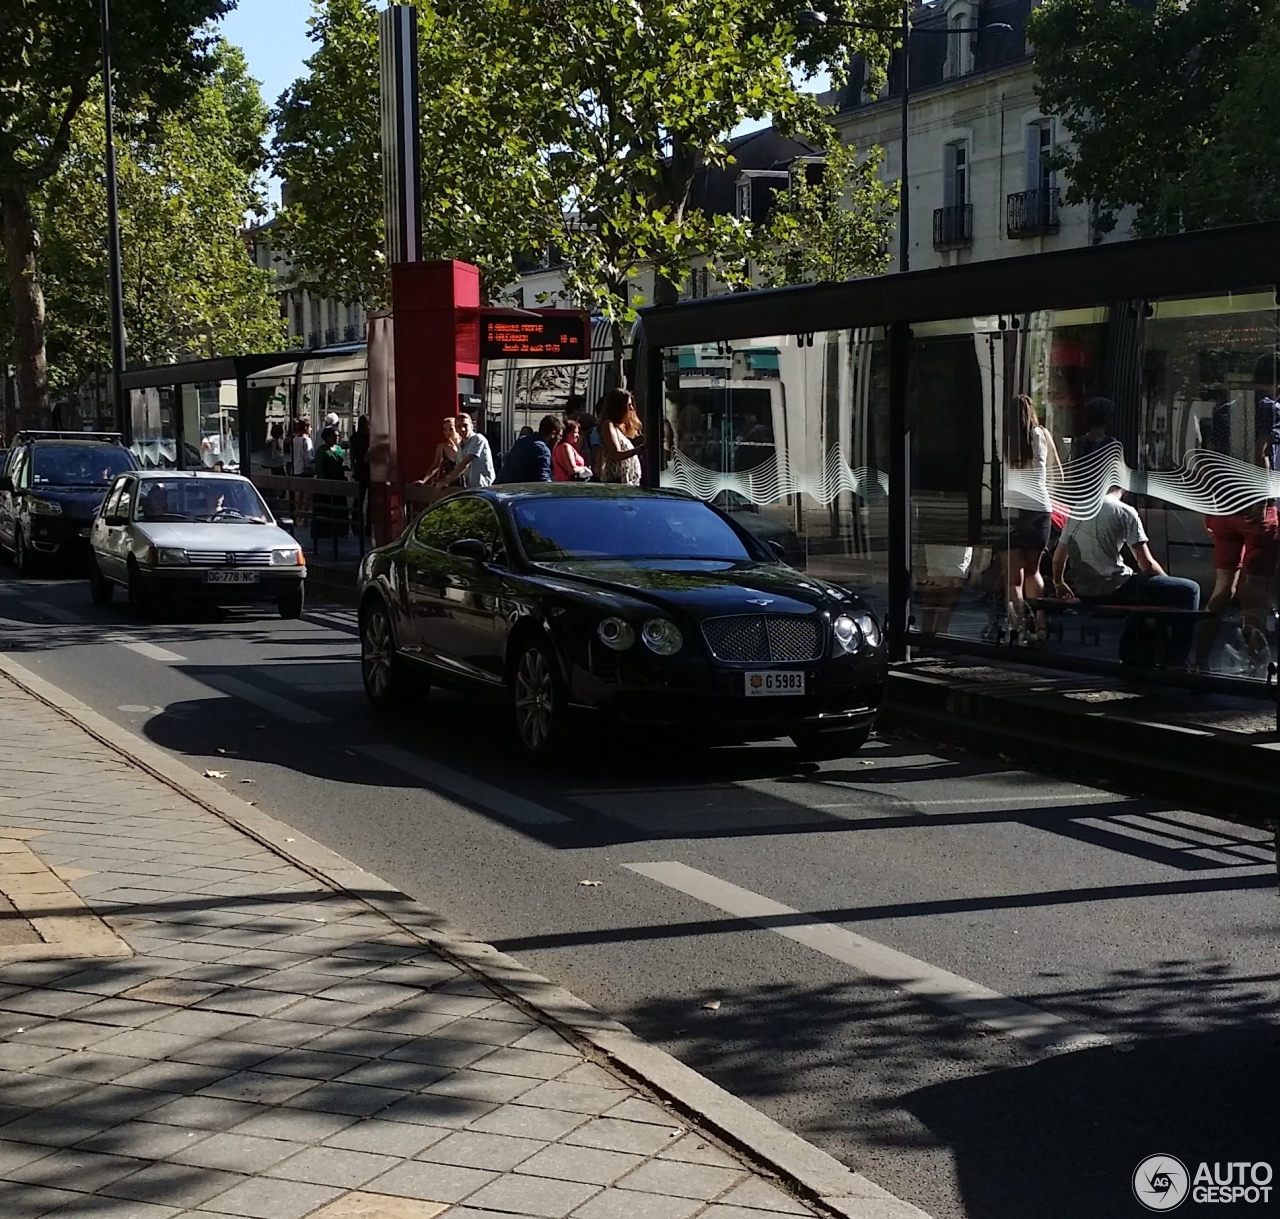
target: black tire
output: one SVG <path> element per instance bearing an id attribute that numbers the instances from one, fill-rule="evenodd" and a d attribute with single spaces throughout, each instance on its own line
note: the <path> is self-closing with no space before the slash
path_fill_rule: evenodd
<path id="1" fill-rule="evenodd" d="M 20 528 L 15 527 L 14 542 L 14 561 L 18 574 L 23 577 L 34 577 L 37 573 L 38 562 L 35 555 L 28 547 Z"/>
<path id="2" fill-rule="evenodd" d="M 871 730 L 870 725 L 861 727 L 822 732 L 810 729 L 791 734 L 791 739 L 804 758 L 811 761 L 834 760 L 851 756 L 859 751 L 869 738 Z"/>
<path id="3" fill-rule="evenodd" d="M 305 601 L 304 588 L 300 582 L 296 588 L 278 597 L 277 602 L 278 613 L 281 618 L 287 620 L 295 620 L 301 618 L 304 609 Z"/>
<path id="4" fill-rule="evenodd" d="M 105 605 L 112 603 L 114 592 L 114 585 L 102 575 L 96 558 L 90 557 L 89 580 L 91 598 L 94 604 Z"/>
<path id="5" fill-rule="evenodd" d="M 383 603 L 379 602 L 370 606 L 360 618 L 361 674 L 367 698 L 377 708 L 393 708 L 402 706 L 406 699 L 408 685 L 403 661 L 397 654 L 389 613 Z M 430 687 L 424 682 L 421 687 L 423 694 Z"/>
<path id="6" fill-rule="evenodd" d="M 128 563 L 128 575 L 127 596 L 129 611 L 134 618 L 144 620 L 152 616 L 154 608 L 154 598 L 146 587 L 136 562 L 130 559 Z"/>
<path id="7" fill-rule="evenodd" d="M 565 739 L 568 710 L 566 691 L 554 656 L 546 640 L 531 638 L 522 647 L 515 659 L 510 682 L 513 724 L 520 747 L 527 757 L 539 759 L 551 757 L 557 753 Z"/>

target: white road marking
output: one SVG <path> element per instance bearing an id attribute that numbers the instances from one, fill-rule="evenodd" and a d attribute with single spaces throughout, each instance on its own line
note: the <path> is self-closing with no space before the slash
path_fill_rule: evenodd
<path id="1" fill-rule="evenodd" d="M 1075 1024 L 833 924 L 815 923 L 790 926 L 772 926 L 767 920 L 801 914 L 794 909 L 683 864 L 673 861 L 622 865 L 628 869 L 733 916 L 761 923 L 773 932 L 847 965 L 866 975 L 892 984 L 909 994 L 927 1000 L 1043 1050 L 1066 1051 L 1111 1044 L 1107 1036 L 1091 1033 Z"/>
<path id="2" fill-rule="evenodd" d="M 185 656 L 143 640 L 138 640 L 128 636 L 112 636 L 111 641 L 142 656 L 165 663 L 182 663 L 188 660 Z"/>
<path id="3" fill-rule="evenodd" d="M 207 674 L 201 679 L 211 686 L 234 697 L 240 698 L 292 722 L 303 724 L 329 723 L 329 718 L 311 709 L 277 696 L 232 676 L 221 674 Z"/>
<path id="4" fill-rule="evenodd" d="M 423 780 L 431 787 L 493 811 L 512 820 L 531 825 L 565 824 L 569 818 L 552 810 L 502 790 L 483 781 L 428 760 L 399 747 L 388 745 L 355 746 L 360 753 Z"/>
<path id="5" fill-rule="evenodd" d="M 87 620 L 80 614 L 62 607 L 41 601 L 33 600 L 26 603 L 29 608 L 57 621 L 65 623 L 82 623 Z"/>

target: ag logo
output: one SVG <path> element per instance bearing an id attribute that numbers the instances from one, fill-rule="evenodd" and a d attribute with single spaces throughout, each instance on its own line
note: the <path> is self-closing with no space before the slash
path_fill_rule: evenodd
<path id="1" fill-rule="evenodd" d="M 1158 1154 L 1146 1158 L 1136 1167 L 1132 1180 L 1133 1191 L 1138 1201 L 1149 1210 L 1162 1212 L 1174 1210 L 1187 1198 L 1190 1185 L 1189 1175 L 1185 1166 L 1175 1157 L 1165 1154 Z"/>

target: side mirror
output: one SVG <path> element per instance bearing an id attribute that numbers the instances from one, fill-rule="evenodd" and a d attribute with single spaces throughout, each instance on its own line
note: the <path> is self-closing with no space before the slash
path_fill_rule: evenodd
<path id="1" fill-rule="evenodd" d="M 484 563 L 489 557 L 489 548 L 483 541 L 473 538 L 462 538 L 450 543 L 446 552 L 453 557 L 472 561 L 478 563 Z"/>
<path id="2" fill-rule="evenodd" d="M 289 517 L 276 517 L 276 524 L 281 528 L 288 531 L 292 531 L 295 526 L 295 522 L 293 518 Z"/>
<path id="3" fill-rule="evenodd" d="M 765 542 L 766 547 L 770 550 L 778 562 L 786 563 L 786 552 L 784 546 L 775 540 L 770 539 Z"/>
<path id="4" fill-rule="evenodd" d="M 15 489 L 11 476 L 0 476 L 0 492 L 4 492 L 13 493 Z"/>

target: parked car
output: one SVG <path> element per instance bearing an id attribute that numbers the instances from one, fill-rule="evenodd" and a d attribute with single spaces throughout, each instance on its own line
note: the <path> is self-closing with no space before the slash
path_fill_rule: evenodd
<path id="1" fill-rule="evenodd" d="M 16 435 L 0 475 L 0 552 L 12 558 L 22 574 L 30 574 L 43 562 L 83 560 L 88 555 L 90 526 L 105 494 L 120 473 L 138 468 L 137 460 L 116 434 L 26 432 Z"/>
<path id="2" fill-rule="evenodd" d="M 197 600 L 218 605 L 274 601 L 282 618 L 299 618 L 304 607 L 305 555 L 297 541 L 278 523 L 252 483 L 242 476 L 212 472 L 147 471 L 125 474 L 112 485 L 92 525 L 90 586 L 94 602 L 110 603 L 117 584 L 126 590 L 131 611 L 144 617 L 159 599 Z"/>
<path id="3" fill-rule="evenodd" d="M 856 595 L 783 565 L 777 552 L 717 508 L 679 493 L 600 484 L 540 484 L 483 489 L 452 495 L 425 511 L 397 541 L 366 554 L 358 576 L 362 672 L 366 692 L 375 705 L 392 703 L 435 682 L 498 697 L 507 703 L 520 743 L 530 755 L 546 754 L 567 739 L 569 713 L 582 708 L 641 724 L 684 728 L 704 741 L 764 739 L 787 734 L 810 755 L 838 756 L 853 752 L 867 739 L 881 701 L 887 668 L 879 624 Z"/>

